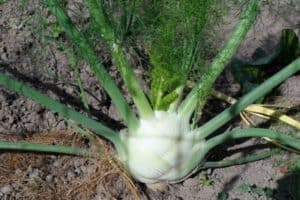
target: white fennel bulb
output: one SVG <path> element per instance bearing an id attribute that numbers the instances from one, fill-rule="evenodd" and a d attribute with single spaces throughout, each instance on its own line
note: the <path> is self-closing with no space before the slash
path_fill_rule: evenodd
<path id="1" fill-rule="evenodd" d="M 190 162 L 193 153 L 203 147 L 203 142 L 194 146 L 194 133 L 190 129 L 189 119 L 182 119 L 176 112 L 156 111 L 151 119 L 140 119 L 139 126 L 135 133 L 128 134 L 125 130 L 121 131 L 123 141 L 127 148 L 126 158 L 123 159 L 130 173 L 138 180 L 145 183 L 152 183 L 164 181 L 175 181 L 180 179 L 187 175 L 190 170 L 187 171 L 186 165 Z"/>

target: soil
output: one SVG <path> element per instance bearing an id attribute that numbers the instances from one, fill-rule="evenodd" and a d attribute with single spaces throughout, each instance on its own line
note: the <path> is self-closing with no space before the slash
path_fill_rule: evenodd
<path id="1" fill-rule="evenodd" d="M 288 186 L 292 184 L 293 177 L 288 175 L 290 164 L 295 158 L 297 154 L 289 153 L 281 153 L 268 159 L 238 166 L 216 169 L 204 170 L 190 178 L 180 183 L 161 186 L 157 189 L 150 188 L 132 181 L 112 157 L 113 150 L 105 141 L 97 140 L 96 144 L 88 142 L 69 128 L 67 122 L 38 104 L 24 97 L 10 91 L 0 85 L 0 140 L 22 140 L 55 144 L 75 145 L 87 148 L 98 148 L 97 144 L 102 144 L 105 154 L 100 158 L 86 158 L 58 155 L 49 155 L 29 153 L 5 152 L 0 152 L 0 199 L 147 199 L 182 199 L 186 200 L 199 199 L 207 200 L 220 198 L 228 195 L 228 199 L 282 199 L 292 199 Z M 77 94 L 76 80 L 63 51 L 55 45 L 44 45 L 48 42 L 40 35 L 45 34 L 41 29 L 31 27 L 39 27 L 36 11 L 45 16 L 46 9 L 42 7 L 37 0 L 31 0 L 22 6 L 22 1 L 7 1 L 0 4 L 0 71 L 7 73 L 46 93 L 52 97 L 79 110 L 84 109 Z M 300 35 L 300 9 L 286 0 L 265 6 L 255 25 L 247 36 L 237 55 L 238 58 L 249 59 L 258 46 L 269 52 L 273 52 L 279 41 L 280 33 L 283 28 L 292 28 Z M 105 92 L 99 87 L 95 78 L 86 63 L 80 62 L 81 68 L 80 75 L 89 94 L 88 100 L 92 115 L 98 120 L 116 129 L 123 127 L 114 108 Z M 300 121 L 300 74 L 288 79 L 268 96 L 268 102 L 284 106 L 288 105 L 290 109 L 284 109 L 291 116 Z M 258 145 L 259 140 L 252 139 L 219 146 L 215 151 L 217 156 L 207 158 L 213 160 L 242 156 L 267 148 L 267 145 Z M 218 90 L 222 91 L 228 95 L 238 97 L 240 93 L 240 85 L 233 80 L 230 70 L 225 70 L 215 86 Z M 222 40 L 228 37 L 235 23 L 237 10 L 233 10 L 222 26 L 217 28 L 222 31 Z M 296 132 L 293 128 L 283 124 L 253 118 L 260 126 L 268 128 L 275 128 L 285 133 Z M 97 52 L 120 87 L 126 92 L 115 68 L 99 46 Z M 228 105 L 211 98 L 208 104 L 213 105 L 205 109 L 207 118 L 211 117 Z M 238 118 L 222 129 L 229 129 L 248 126 Z M 244 185 L 265 189 L 262 191 L 271 191 L 272 195 L 242 189 Z M 75 0 L 68 4 L 74 10 L 79 9 Z M 78 18 L 72 13 L 74 20 L 87 19 L 87 15 Z M 46 25 L 51 25 L 53 18 L 47 17 Z M 142 67 L 138 67 L 138 72 L 143 73 Z"/>

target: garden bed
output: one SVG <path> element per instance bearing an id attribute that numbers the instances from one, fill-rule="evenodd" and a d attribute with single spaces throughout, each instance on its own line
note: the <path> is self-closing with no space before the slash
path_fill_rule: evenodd
<path id="1" fill-rule="evenodd" d="M 97 144 L 105 144 L 105 154 L 100 158 L 82 158 L 73 156 L 10 152 L 0 152 L 0 199 L 135 199 L 139 197 L 153 199 L 188 199 L 245 199 L 292 199 L 289 187 L 295 180 L 289 176 L 291 162 L 297 158 L 295 154 L 282 152 L 267 159 L 243 165 L 225 168 L 205 170 L 180 183 L 163 185 L 153 189 L 132 181 L 121 168 L 116 161 L 112 160 L 110 154 L 114 153 L 108 144 L 101 140 L 97 140 L 95 144 L 91 144 L 68 128 L 67 124 L 54 113 L 26 98 L 4 88 L 0 86 L 0 139 L 13 140 L 19 140 L 23 139 L 37 143 L 42 141 L 51 144 L 71 144 L 83 147 L 98 148 Z M 45 92 L 52 97 L 78 109 L 83 109 L 73 84 L 76 77 L 68 66 L 67 58 L 60 48 L 53 45 L 46 45 L 38 36 L 38 29 L 32 29 L 35 15 L 35 9 L 38 4 L 36 0 L 32 0 L 23 5 L 17 1 L 9 1 L 0 4 L 0 71 L 9 73 L 28 84 L 32 85 Z M 258 18 L 257 23 L 248 34 L 236 57 L 249 59 L 256 48 L 261 47 L 268 53 L 272 53 L 279 41 L 282 28 L 293 28 L 299 34 L 300 15 L 298 10 L 292 10 L 288 3 L 279 3 L 276 8 L 266 5 Z M 88 96 L 91 112 L 95 118 L 118 130 L 123 127 L 114 107 L 104 90 L 97 85 L 97 81 L 86 63 L 82 63 L 81 77 L 92 95 Z M 268 103 L 291 107 L 283 111 L 300 121 L 300 77 L 299 73 L 286 81 L 268 96 Z M 252 139 L 235 142 L 232 148 L 224 144 L 213 151 L 220 157 L 244 155 L 267 147 L 263 145 L 255 146 L 258 140 Z M 234 80 L 230 70 L 226 69 L 216 83 L 214 87 L 230 96 L 239 97 L 241 86 Z M 229 105 L 211 97 L 205 110 L 205 118 L 210 118 Z M 119 86 L 123 86 L 122 80 L 109 58 L 100 47 L 97 51 L 112 76 L 116 79 Z M 296 132 L 293 128 L 278 122 L 261 120 L 257 118 L 253 118 L 257 123 L 266 128 L 274 128 L 283 132 Z M 231 32 L 234 22 L 230 22 L 236 13 L 232 13 L 222 26 L 218 27 L 218 31 L 225 37 Z M 147 83 L 147 75 L 141 60 L 135 60 L 138 65 L 136 72 L 142 75 L 143 81 Z M 237 118 L 223 129 L 230 129 L 246 126 L 241 119 Z M 86 20 L 81 18 L 74 16 L 75 21 Z M 240 148 L 245 150 L 240 153 L 234 153 Z M 54 19 L 49 18 L 47 23 L 51 24 Z M 245 148 L 250 145 L 254 148 Z M 218 159 L 216 156 L 210 159 Z"/>

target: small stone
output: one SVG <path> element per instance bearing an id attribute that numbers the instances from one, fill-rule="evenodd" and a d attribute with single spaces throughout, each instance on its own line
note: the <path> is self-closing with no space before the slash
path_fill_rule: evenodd
<path id="1" fill-rule="evenodd" d="M 86 166 L 81 166 L 80 168 L 83 173 L 86 173 L 87 170 Z"/>
<path id="2" fill-rule="evenodd" d="M 22 170 L 18 169 L 16 169 L 15 172 L 16 176 L 17 175 L 22 173 Z"/>
<path id="3" fill-rule="evenodd" d="M 16 195 L 15 193 L 15 199 L 22 199 L 23 195 L 21 193 L 17 193 Z"/>
<path id="4" fill-rule="evenodd" d="M 74 172 L 77 174 L 81 174 L 81 172 L 80 168 L 75 168 Z"/>
<path id="5" fill-rule="evenodd" d="M 40 104 L 32 103 L 31 108 L 32 111 L 35 112 L 40 112 L 43 108 Z"/>
<path id="6" fill-rule="evenodd" d="M 60 167 L 61 164 L 59 160 L 56 160 L 53 164 L 54 167 Z"/>
<path id="7" fill-rule="evenodd" d="M 36 124 L 31 123 L 27 123 L 23 126 L 27 129 L 25 130 L 30 130 L 28 131 L 33 130 L 34 130 L 34 129 L 36 125 Z"/>
<path id="8" fill-rule="evenodd" d="M 75 160 L 74 163 L 74 167 L 78 167 L 83 164 L 82 163 L 80 160 Z"/>
<path id="9" fill-rule="evenodd" d="M 32 173 L 29 174 L 29 177 L 32 179 L 39 178 L 39 174 L 40 174 L 38 169 L 34 169 L 33 168 Z"/>
<path id="10" fill-rule="evenodd" d="M 8 124 L 12 124 L 14 122 L 14 118 L 13 117 L 9 115 L 8 117 L 7 115 L 8 119 Z"/>
<path id="11" fill-rule="evenodd" d="M 46 178 L 46 182 L 50 183 L 51 182 L 53 181 L 53 175 L 47 175 Z"/>
<path id="12" fill-rule="evenodd" d="M 212 175 L 213 173 L 213 171 L 210 167 L 208 170 L 207 168 L 207 173 L 208 175 Z"/>
<path id="13" fill-rule="evenodd" d="M 116 120 L 120 120 L 116 107 L 113 105 L 112 105 L 109 107 L 108 114 L 111 118 Z"/>
<path id="14" fill-rule="evenodd" d="M 56 177 L 54 179 L 55 184 L 56 182 L 57 184 L 60 180 Z"/>
<path id="15" fill-rule="evenodd" d="M 67 179 L 70 181 L 74 179 L 75 178 L 75 174 L 73 172 L 69 171 L 67 174 Z"/>
<path id="16" fill-rule="evenodd" d="M 56 126 L 57 129 L 62 130 L 67 128 L 66 123 L 63 121 L 62 121 L 58 122 L 58 124 Z"/>
<path id="17" fill-rule="evenodd" d="M 92 166 L 88 166 L 85 172 L 85 173 L 90 174 L 91 174 L 95 173 L 96 169 L 96 168 Z"/>
<path id="18" fill-rule="evenodd" d="M 3 186 L 1 189 L 0 187 L 0 192 L 4 194 L 10 194 L 11 193 L 13 188 L 9 185 L 7 185 Z"/>

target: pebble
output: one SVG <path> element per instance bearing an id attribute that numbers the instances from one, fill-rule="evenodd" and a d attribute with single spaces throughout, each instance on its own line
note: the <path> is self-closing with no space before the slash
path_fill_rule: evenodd
<path id="1" fill-rule="evenodd" d="M 67 179 L 70 181 L 74 179 L 75 178 L 75 174 L 73 172 L 69 171 L 67 174 Z"/>
<path id="2" fill-rule="evenodd" d="M 54 179 L 54 183 L 58 183 L 60 181 L 56 176 Z"/>
<path id="3" fill-rule="evenodd" d="M 32 173 L 29 174 L 29 177 L 32 179 L 39 178 L 39 174 L 40 174 L 38 169 L 34 169 L 33 168 Z"/>
<path id="4" fill-rule="evenodd" d="M 9 185 L 7 185 L 3 186 L 1 189 L 0 187 L 0 192 L 4 194 L 10 194 L 11 193 L 13 188 Z"/>
<path id="5" fill-rule="evenodd" d="M 45 181 L 49 183 L 53 181 L 53 175 L 49 174 L 51 175 L 47 175 L 45 179 L 47 180 Z"/>
<path id="6" fill-rule="evenodd" d="M 87 167 L 85 166 L 81 166 L 80 168 L 83 173 L 85 173 L 87 171 Z"/>
<path id="7" fill-rule="evenodd" d="M 21 174 L 23 171 L 19 169 L 16 169 L 15 172 L 16 175 Z"/>
<path id="8" fill-rule="evenodd" d="M 54 167 L 60 167 L 61 166 L 61 162 L 58 160 L 56 160 L 53 164 Z"/>
<path id="9" fill-rule="evenodd" d="M 80 174 L 81 173 L 81 169 L 79 168 L 75 168 L 74 172 L 77 174 Z"/>
<path id="10" fill-rule="evenodd" d="M 74 167 L 78 167 L 82 165 L 82 162 L 78 159 L 77 158 L 74 162 Z"/>

